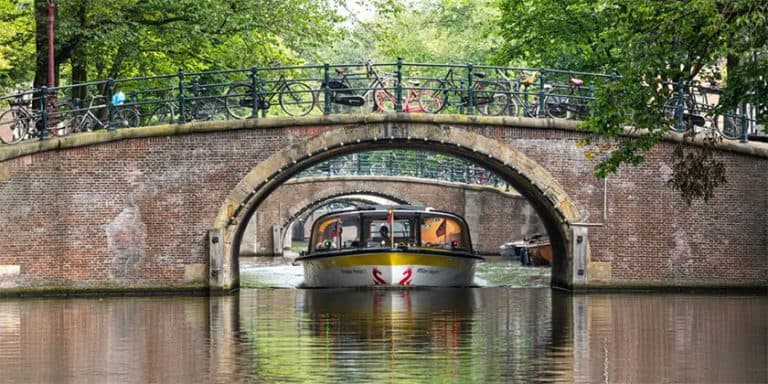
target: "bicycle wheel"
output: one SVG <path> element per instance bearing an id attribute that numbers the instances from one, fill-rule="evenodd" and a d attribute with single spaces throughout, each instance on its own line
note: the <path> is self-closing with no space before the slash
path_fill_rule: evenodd
<path id="1" fill-rule="evenodd" d="M 200 100 L 195 109 L 191 111 L 194 120 L 206 121 L 215 120 L 226 120 L 228 115 L 226 104 L 223 99 L 215 98 L 210 99 L 204 99 Z"/>
<path id="2" fill-rule="evenodd" d="M 74 131 L 75 125 L 77 120 L 74 106 L 68 102 L 63 102 L 56 104 L 56 105 L 50 116 L 48 122 L 49 126 L 48 129 L 51 135 L 59 137 L 68 135 Z"/>
<path id="3" fill-rule="evenodd" d="M 161 105 L 152 112 L 146 120 L 144 124 L 147 126 L 170 124 L 175 121 L 174 110 L 170 104 L 166 103 L 166 104 Z"/>
<path id="4" fill-rule="evenodd" d="M 279 94 L 279 102 L 281 107 L 285 113 L 291 116 L 302 116 L 306 115 L 314 108 L 315 102 L 315 95 L 311 87 L 304 83 L 300 82 L 288 82 Z"/>
<path id="5" fill-rule="evenodd" d="M 511 95 L 509 96 L 507 101 L 508 101 L 506 109 L 506 115 L 515 117 L 519 116 L 520 110 L 520 103 L 516 95 Z"/>
<path id="6" fill-rule="evenodd" d="M 233 117 L 236 119 L 243 119 L 251 116 L 253 111 L 253 89 L 250 84 L 243 82 L 236 82 L 231 85 L 224 96 L 224 102 L 226 111 Z"/>
<path id="7" fill-rule="evenodd" d="M 394 95 L 390 94 L 388 90 L 384 89 L 374 89 L 374 112 L 395 112 L 395 99 Z"/>
<path id="8" fill-rule="evenodd" d="M 722 137 L 726 139 L 733 140 L 741 139 L 742 133 L 742 126 L 741 122 L 745 117 L 729 112 L 722 115 L 715 116 L 713 120 L 713 126 Z"/>
<path id="9" fill-rule="evenodd" d="M 128 107 L 119 109 L 115 114 L 115 121 L 117 128 L 125 128 L 138 127 L 140 124 L 140 116 L 138 111 L 132 107 Z"/>
<path id="10" fill-rule="evenodd" d="M 474 106 L 479 113 L 483 115 L 488 115 L 497 116 L 505 113 L 508 102 L 508 92 L 502 84 L 493 82 L 478 82 L 473 96 L 474 100 L 473 102 Z"/>
<path id="11" fill-rule="evenodd" d="M 549 95 L 544 97 L 544 110 L 546 115 L 551 118 L 566 119 L 568 116 L 568 100 L 567 96 L 559 95 Z"/>
<path id="12" fill-rule="evenodd" d="M 0 141 L 5 144 L 14 144 L 20 142 L 28 135 L 30 124 L 32 120 L 29 114 L 19 109 L 13 108 L 0 114 Z"/>
<path id="13" fill-rule="evenodd" d="M 439 80 L 435 79 L 425 81 L 421 88 L 423 88 L 419 91 L 418 102 L 422 111 L 426 113 L 438 113 L 443 110 L 447 102 L 448 94 L 446 83 Z"/>
<path id="14" fill-rule="evenodd" d="M 673 94 L 668 98 L 663 107 L 664 113 L 671 123 L 667 125 L 669 129 L 676 132 L 680 132 L 689 131 L 694 129 L 693 119 L 690 117 L 695 114 L 694 112 L 694 102 L 690 98 L 686 97 L 681 102 L 679 99 L 679 95 Z M 678 122 L 680 118 L 678 114 L 678 104 L 682 102 L 680 111 L 682 114 L 682 127 L 678 127 Z"/>

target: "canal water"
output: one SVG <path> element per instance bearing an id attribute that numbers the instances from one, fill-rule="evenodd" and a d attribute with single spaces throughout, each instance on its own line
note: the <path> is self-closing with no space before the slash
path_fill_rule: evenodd
<path id="1" fill-rule="evenodd" d="M 725 294 L 688 294 L 636 293 L 575 295 L 548 289 L 548 269 L 523 267 L 516 263 L 485 263 L 478 266 L 478 288 L 387 290 L 357 289 L 300 289 L 301 267 L 286 265 L 243 264 L 241 271 L 243 287 L 237 295 L 222 297 L 117 297 L 0 299 L 0 383 L 441 383 L 768 383 L 768 296 Z"/>

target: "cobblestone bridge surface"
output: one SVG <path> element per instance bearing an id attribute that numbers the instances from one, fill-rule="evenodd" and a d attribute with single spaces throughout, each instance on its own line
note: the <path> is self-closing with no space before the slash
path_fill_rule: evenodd
<path id="1" fill-rule="evenodd" d="M 498 174 L 526 199 L 552 238 L 554 254 L 552 285 L 575 289 L 728 287 L 765 289 L 768 279 L 768 150 L 758 143 L 725 142 L 716 156 L 725 162 L 728 185 L 719 189 L 711 201 L 687 205 L 666 185 L 671 171 L 668 160 L 677 138 L 672 136 L 652 149 L 641 166 L 623 168 L 603 181 L 593 178 L 593 162 L 586 158 L 578 143 L 583 134 L 575 129 L 576 123 L 563 120 L 479 116 L 382 113 L 378 114 L 316 116 L 201 122 L 81 134 L 0 147 L 0 280 L 0 290 L 3 294 L 90 291 L 142 291 L 197 290 L 228 291 L 238 286 L 237 256 L 249 218 L 266 202 L 267 197 L 298 172 L 336 156 L 364 150 L 401 148 L 439 152 L 470 160 Z"/>

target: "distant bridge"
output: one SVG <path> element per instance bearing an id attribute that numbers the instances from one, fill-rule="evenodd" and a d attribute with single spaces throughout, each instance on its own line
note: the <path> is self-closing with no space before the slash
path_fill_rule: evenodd
<path id="1" fill-rule="evenodd" d="M 496 174 L 529 201 L 553 241 L 552 285 L 571 289 L 682 288 L 765 288 L 768 281 L 768 150 L 763 143 L 722 142 L 716 156 L 725 163 L 728 185 L 717 190 L 711 202 L 695 202 L 689 208 L 667 184 L 671 169 L 668 161 L 677 139 L 673 135 L 652 149 L 641 166 L 623 168 L 603 181 L 593 178 L 593 166 L 578 143 L 585 133 L 576 130 L 576 123 L 568 120 L 413 113 L 372 113 L 215 121 L 100 131 L 0 147 L 0 291 L 5 294 L 86 291 L 229 291 L 238 287 L 238 252 L 248 220 L 285 181 L 314 165 L 336 157 L 373 149 L 410 149 L 441 153 L 467 160 Z"/>

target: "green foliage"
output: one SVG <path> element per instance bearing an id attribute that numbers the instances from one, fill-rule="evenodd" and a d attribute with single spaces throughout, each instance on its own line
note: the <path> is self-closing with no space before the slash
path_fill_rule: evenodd
<path id="1" fill-rule="evenodd" d="M 503 0 L 502 5 L 502 34 L 505 39 L 504 47 L 493 59 L 498 64 L 518 64 L 599 72 L 615 70 L 621 75 L 612 86 L 598 90 L 591 116 L 580 126 L 599 137 L 618 138 L 628 126 L 644 134 L 630 140 L 621 140 L 618 148 L 612 149 L 596 168 L 596 174 L 601 177 L 615 171 L 623 163 L 636 164 L 642 161 L 642 155 L 662 139 L 671 121 L 662 113 L 664 104 L 672 92 L 671 82 L 700 81 L 708 70 L 724 79 L 725 92 L 720 101 L 719 112 L 737 110 L 739 101 L 747 101 L 759 107 L 765 120 L 768 101 L 768 58 L 754 60 L 755 52 L 761 52 L 764 58 L 768 49 L 768 3 L 760 1 L 718 0 L 655 1 L 635 0 Z M 722 166 L 716 159 L 678 154 L 671 160 L 675 164 L 672 185 L 678 189 L 702 189 L 689 196 L 707 199 L 713 195 L 708 190 L 725 180 L 718 171 Z M 706 172 L 679 164 L 693 159 L 702 161 L 712 169 Z"/>
<path id="2" fill-rule="evenodd" d="M 12 88 L 27 87 L 34 68 L 34 23 L 31 11 L 32 5 L 32 0 L 21 0 L 13 1 L 5 0 L 0 2 L 0 90 Z"/>
<path id="3" fill-rule="evenodd" d="M 406 62 L 427 63 L 486 63 L 500 42 L 497 27 L 498 10 L 494 1 L 484 0 L 439 0 L 420 2 L 401 0 L 378 0 L 368 4 L 371 17 L 360 16 L 352 17 L 352 23 L 342 32 L 346 35 L 325 53 L 321 61 L 355 63 L 370 60 L 377 62 L 394 62 L 395 58 L 402 57 Z"/>
<path id="4" fill-rule="evenodd" d="M 237 1 L 201 0 L 57 0 L 56 27 L 56 63 L 61 75 L 60 84 L 100 79 L 174 73 L 181 67 L 188 71 L 240 68 L 280 61 L 285 64 L 305 62 L 309 52 L 335 39 L 334 25 L 340 20 L 335 12 L 335 0 L 241 0 Z M 0 18 L 5 28 L 0 34 L 0 41 L 22 41 L 11 46 L 0 44 L 0 67 L 3 71 L 0 85 L 29 81 L 35 54 L 39 57 L 36 72 L 39 76 L 46 71 L 47 54 L 39 43 L 35 53 L 35 24 L 48 24 L 45 1 L 35 0 L 41 6 L 36 13 L 30 0 L 0 2 Z M 4 72 L 9 68 L 26 68 L 26 71 Z M 21 57 L 11 57 L 9 51 Z M 37 38 L 47 41 L 46 35 Z"/>

